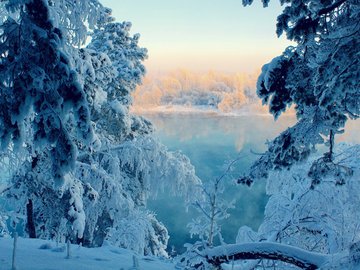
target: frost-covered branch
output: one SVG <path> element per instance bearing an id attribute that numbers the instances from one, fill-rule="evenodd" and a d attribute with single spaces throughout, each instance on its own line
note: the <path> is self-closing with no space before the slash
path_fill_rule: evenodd
<path id="1" fill-rule="evenodd" d="M 203 252 L 203 256 L 207 258 L 207 262 L 215 266 L 219 266 L 223 263 L 227 263 L 236 260 L 270 259 L 285 262 L 297 266 L 303 269 L 318 269 L 329 260 L 330 256 L 318 253 L 306 251 L 306 250 L 284 244 L 274 243 L 246 243 L 242 244 L 234 244 L 216 247 L 217 248 L 208 249 Z"/>
<path id="2" fill-rule="evenodd" d="M 1 195 L 5 193 L 10 190 L 13 186 L 12 184 L 11 186 L 1 187 L 0 190 L 0 195 Z"/>

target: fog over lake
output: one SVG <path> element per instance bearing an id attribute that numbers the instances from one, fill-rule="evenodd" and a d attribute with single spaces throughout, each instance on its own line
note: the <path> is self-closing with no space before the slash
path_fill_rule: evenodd
<path id="1" fill-rule="evenodd" d="M 236 199 L 235 209 L 230 210 L 231 216 L 223 222 L 222 231 L 224 239 L 227 243 L 234 243 L 239 227 L 246 225 L 256 230 L 262 221 L 264 209 L 267 199 L 265 192 L 265 182 L 260 181 L 250 188 L 234 184 L 234 179 L 244 173 L 258 156 L 254 154 L 266 151 L 266 141 L 272 139 L 282 131 L 296 122 L 295 117 L 290 115 L 280 117 L 276 122 L 270 115 L 253 115 L 231 116 L 202 113 L 198 114 L 184 113 L 158 113 L 154 114 L 145 114 L 144 117 L 151 121 L 155 128 L 157 138 L 171 150 L 179 150 L 189 157 L 196 170 L 197 175 L 205 182 L 220 176 L 225 172 L 228 163 L 238 158 L 238 160 L 226 181 L 225 197 L 229 199 Z M 174 246 L 177 250 L 181 249 L 184 243 L 194 241 L 190 236 L 186 225 L 198 214 L 190 208 L 187 213 L 181 198 L 174 198 L 165 192 L 149 202 L 148 207 L 156 212 L 157 216 L 168 228 L 170 235 L 169 247 Z M 338 141 L 359 142 L 359 126 L 358 122 L 349 122 L 347 127 L 348 131 L 343 135 L 339 136 Z"/>
<path id="2" fill-rule="evenodd" d="M 280 131 L 285 129 L 294 121 L 293 117 L 282 117 L 275 125 L 272 116 L 235 116 L 231 117 L 212 114 L 151 114 L 144 116 L 155 125 L 156 135 L 162 143 L 166 145 L 170 150 L 179 150 L 189 157 L 195 168 L 197 174 L 204 182 L 221 176 L 225 171 L 229 162 L 239 158 L 230 175 L 226 179 L 226 189 L 224 193 L 229 200 L 236 199 L 236 208 L 229 211 L 231 215 L 223 224 L 223 236 L 226 242 L 234 242 L 239 226 L 246 225 L 257 229 L 263 218 L 264 207 L 267 200 L 264 183 L 259 182 L 251 188 L 234 184 L 233 180 L 245 172 L 257 157 L 253 152 L 259 153 L 266 150 L 265 140 L 275 137 Z M 156 200 L 150 201 L 149 207 L 155 211 L 158 217 L 169 228 L 170 238 L 169 246 L 175 245 L 178 250 L 185 242 L 191 241 L 188 230 L 186 226 L 197 213 L 190 208 L 189 212 L 185 212 L 185 207 L 180 198 L 171 198 L 166 194 L 162 194 Z"/>

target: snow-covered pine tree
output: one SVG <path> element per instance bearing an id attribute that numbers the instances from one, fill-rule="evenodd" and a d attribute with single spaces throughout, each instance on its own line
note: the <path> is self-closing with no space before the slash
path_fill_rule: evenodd
<path id="1" fill-rule="evenodd" d="M 277 17 L 277 35 L 285 33 L 290 40 L 296 42 L 296 46 L 287 48 L 282 55 L 273 59 L 270 63 L 263 66 L 262 72 L 258 80 L 257 91 L 263 102 L 269 104 L 270 111 L 276 118 L 291 105 L 295 105 L 295 109 L 299 120 L 297 124 L 285 131 L 269 145 L 269 151 L 253 167 L 250 178 L 266 176 L 267 170 L 280 167 L 287 167 L 298 161 L 305 159 L 316 144 L 327 143 L 329 150 L 324 157 L 325 162 L 331 162 L 333 157 L 334 136 L 343 131 L 346 120 L 359 118 L 360 112 L 360 70 L 359 66 L 360 58 L 359 54 L 360 46 L 360 26 L 359 22 L 360 10 L 358 1 L 354 0 L 346 1 L 342 0 L 314 1 L 304 0 L 300 1 L 287 1 L 283 13 Z M 244 0 L 244 6 L 253 2 Z M 269 1 L 262 1 L 266 7 Z M 252 180 L 244 178 L 243 182 Z M 285 4 L 282 0 L 281 4 Z"/>
<path id="2" fill-rule="evenodd" d="M 49 14 L 47 1 L 39 0 L 32 1 L 18 1 L 19 20 L 14 20 L 10 15 L 2 25 L 1 46 L 1 63 L 0 67 L 1 79 L 1 136 L 2 150 L 10 147 L 14 149 L 22 148 L 27 135 L 33 136 L 33 145 L 26 145 L 32 149 L 32 153 L 38 152 L 49 151 L 53 162 L 52 167 L 53 178 L 57 184 L 62 185 L 64 176 L 74 167 L 77 153 L 77 147 L 67 127 L 69 120 L 76 131 L 77 138 L 85 143 L 91 143 L 92 137 L 92 128 L 90 124 L 90 116 L 86 101 L 85 95 L 79 82 L 77 74 L 70 65 L 68 57 L 63 51 L 63 39 L 61 31 L 53 26 Z M 36 162 L 35 155 L 32 162 Z"/>
<path id="3" fill-rule="evenodd" d="M 70 60 L 64 49 L 64 39 L 61 31 L 54 26 L 50 18 L 48 1 L 40 0 L 4 1 L 8 12 L 1 27 L 1 50 L 0 69 L 1 93 L 0 102 L 1 112 L 0 116 L 1 126 L 0 133 L 2 150 L 14 151 L 25 148 L 28 155 L 24 158 L 31 162 L 31 168 L 35 167 L 40 155 L 45 153 L 51 161 L 49 167 L 52 185 L 56 189 L 61 189 L 64 185 L 70 171 L 74 168 L 77 155 L 77 149 L 76 140 L 80 140 L 86 145 L 90 145 L 93 139 L 93 135 L 89 112 L 84 91 L 79 83 L 78 76 L 70 64 Z M 35 228 L 33 221 L 33 204 L 31 198 L 27 197 L 27 225 L 30 237 L 36 237 Z M 25 182 L 35 180 L 24 177 L 21 181 Z"/>
<path id="4" fill-rule="evenodd" d="M 74 169 L 67 176 L 60 195 L 53 187 L 51 174 L 47 169 L 51 162 L 50 152 L 37 153 L 35 163 L 31 159 L 22 161 L 20 167 L 12 178 L 12 187 L 7 194 L 12 201 L 16 212 L 22 213 L 26 212 L 26 198 L 32 198 L 34 225 L 31 230 L 36 231 L 37 237 L 56 239 L 63 242 L 68 237 L 72 242 L 81 241 L 88 246 L 100 246 L 106 240 L 113 244 L 129 248 L 143 254 L 167 255 L 165 250 L 168 238 L 167 230 L 145 207 L 147 198 L 167 186 L 184 194 L 187 200 L 196 193 L 195 186 L 200 183 L 188 159 L 179 153 L 169 153 L 166 148 L 151 137 L 152 126 L 146 119 L 129 114 L 131 100 L 130 94 L 140 82 L 145 71 L 142 62 L 146 56 L 146 50 L 138 47 L 138 35 L 133 36 L 129 35 L 130 23 L 111 23 L 112 19 L 106 17 L 109 13 L 108 8 L 103 12 L 93 12 L 93 16 L 99 13 L 98 25 L 94 26 L 91 43 L 86 48 L 76 49 L 77 44 L 73 36 L 69 21 L 72 17 L 64 19 L 58 9 L 63 1 L 50 4 L 49 9 L 56 19 L 57 25 L 66 32 L 67 50 L 79 76 L 79 85 L 83 88 L 90 114 L 90 120 L 95 139 L 92 147 L 87 146 L 80 138 L 73 137 L 78 153 Z M 79 13 L 75 1 L 66 6 L 71 14 Z M 66 125 L 71 135 L 76 131 L 72 122 L 67 120 Z M 88 16 L 81 13 L 84 18 Z"/>
<path id="5" fill-rule="evenodd" d="M 131 23 L 109 23 L 94 32 L 91 43 L 79 52 L 83 61 L 79 61 L 79 71 L 83 74 L 85 88 L 91 109 L 91 115 L 101 146 L 90 158 L 86 154 L 79 159 L 79 168 L 86 169 L 91 163 L 96 164 L 98 172 L 93 172 L 89 175 L 101 173 L 105 177 L 97 183 L 90 179 L 86 180 L 97 190 L 99 199 L 94 205 L 88 204 L 86 210 L 88 218 L 85 234 L 87 244 L 94 246 L 101 245 L 104 240 L 108 240 L 113 244 L 130 248 L 142 253 L 149 254 L 164 255 L 168 237 L 166 229 L 154 216 L 143 209 L 149 196 L 157 192 L 166 185 L 173 190 L 181 191 L 188 201 L 199 181 L 188 159 L 179 153 L 168 152 L 165 147 L 151 137 L 152 127 L 148 121 L 129 112 L 131 101 L 131 94 L 140 82 L 145 72 L 142 62 L 146 57 L 146 50 L 138 46 L 139 35 L 132 36 L 129 34 Z"/>
<path id="6" fill-rule="evenodd" d="M 79 70 L 84 74 L 85 82 L 85 88 L 91 108 L 91 113 L 92 121 L 96 123 L 95 128 L 97 133 L 102 139 L 103 148 L 107 143 L 116 144 L 123 142 L 127 138 L 136 135 L 129 135 L 132 133 L 148 133 L 152 131 L 150 123 L 145 120 L 129 114 L 130 106 L 132 102 L 131 94 L 141 82 L 142 77 L 145 75 L 145 68 L 142 62 L 147 58 L 147 50 L 138 46 L 139 35 L 130 36 L 131 23 L 127 22 L 121 23 L 108 23 L 99 29 L 95 30 L 90 44 L 84 49 L 80 51 L 81 60 Z"/>

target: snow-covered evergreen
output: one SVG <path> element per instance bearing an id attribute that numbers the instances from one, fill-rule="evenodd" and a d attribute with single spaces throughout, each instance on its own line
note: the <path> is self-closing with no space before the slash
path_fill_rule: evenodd
<path id="1" fill-rule="evenodd" d="M 32 144 L 28 145 L 30 153 L 36 156 L 35 152 L 51 151 L 53 180 L 58 184 L 62 185 L 64 176 L 74 167 L 77 153 L 77 148 L 73 139 L 74 135 L 85 144 L 90 144 L 92 140 L 92 131 L 88 107 L 86 103 L 85 94 L 79 82 L 78 76 L 71 66 L 67 55 L 64 51 L 64 42 L 61 31 L 54 27 L 49 17 L 49 9 L 47 1 L 36 0 L 13 3 L 10 1 L 11 8 L 20 11 L 19 19 L 15 20 L 9 15 L 2 25 L 1 46 L 1 74 L 1 141 L 2 149 L 5 150 L 10 147 L 15 150 L 24 146 L 26 136 L 32 136 Z M 67 127 L 68 123 L 75 127 L 76 132 L 71 135 Z"/>
<path id="2" fill-rule="evenodd" d="M 113 23 L 109 9 L 103 7 L 96 1 L 76 1 L 69 3 L 62 1 L 25 0 L 8 3 L 9 12 L 18 11 L 18 22 L 9 15 L 4 23 L 3 46 L 5 58 L 2 66 L 8 79 L 3 80 L 3 140 L 6 144 L 2 164 L 17 164 L 9 170 L 10 186 L 3 192 L 7 197 L 7 202 L 16 214 L 12 219 L 12 224 L 24 224 L 29 236 L 60 241 L 80 242 L 88 246 L 100 246 L 106 241 L 118 246 L 129 248 L 139 253 L 166 256 L 168 233 L 165 227 L 146 208 L 146 200 L 166 188 L 177 194 L 182 194 L 187 201 L 196 194 L 200 181 L 195 175 L 194 169 L 187 158 L 178 152 L 170 152 L 151 136 L 152 126 L 147 120 L 130 114 L 131 95 L 146 72 L 142 62 L 146 57 L 146 49 L 138 47 L 139 35 L 130 36 L 130 23 Z M 19 88 L 11 81 L 13 74 L 9 71 L 13 67 L 23 77 L 14 77 L 19 84 L 28 88 Z M 79 48 L 87 39 L 88 33 L 92 33 L 91 40 L 87 47 Z M 10 96 L 16 90 L 19 101 L 16 105 Z M 30 82 L 22 85 L 27 77 Z M 18 116 L 15 108 L 20 108 Z M 21 40 L 16 44 L 18 35 Z M 54 20 L 49 20 L 50 13 Z M 16 64 L 11 65 L 15 58 Z"/>
<path id="3" fill-rule="evenodd" d="M 250 174 L 251 178 L 266 176 L 266 171 L 279 167 L 287 167 L 308 157 L 315 145 L 324 143 L 330 148 L 326 157 L 331 161 L 335 135 L 343 132 L 346 120 L 359 118 L 360 112 L 360 84 L 359 79 L 360 75 L 359 62 L 360 37 L 359 33 L 360 29 L 359 18 L 360 14 L 359 3 L 355 1 L 332 0 L 328 1 L 296 1 L 280 2 L 285 6 L 283 11 L 277 18 L 277 35 L 286 34 L 288 38 L 296 43 L 295 47 L 291 46 L 286 49 L 282 55 L 275 58 L 269 63 L 263 66 L 261 75 L 258 80 L 257 91 L 263 102 L 269 104 L 270 111 L 276 118 L 290 106 L 294 104 L 298 119 L 298 123 L 284 132 L 269 145 L 269 150 L 259 163 L 255 164 Z M 244 5 L 251 4 L 252 1 L 243 1 Z M 263 1 L 265 7 L 269 1 Z"/>

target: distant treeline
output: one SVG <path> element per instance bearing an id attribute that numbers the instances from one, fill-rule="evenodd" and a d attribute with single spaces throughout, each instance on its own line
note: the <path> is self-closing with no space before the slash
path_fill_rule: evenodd
<path id="1" fill-rule="evenodd" d="M 249 74 L 241 73 L 236 73 L 230 74 L 210 71 L 205 73 L 198 73 L 180 69 L 164 75 L 158 76 L 147 76 L 144 80 L 143 84 L 139 86 L 133 96 L 135 109 L 150 109 L 155 107 L 168 106 L 201 107 L 208 107 L 211 109 L 216 109 L 222 112 L 228 112 L 237 111 L 246 105 L 258 104 L 259 100 L 256 94 L 256 84 L 258 73 Z"/>

